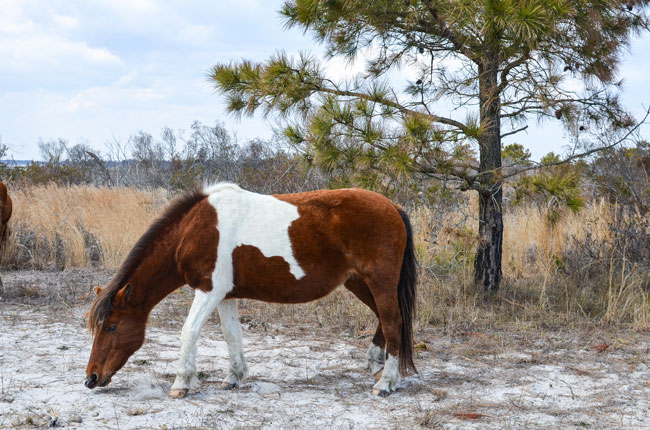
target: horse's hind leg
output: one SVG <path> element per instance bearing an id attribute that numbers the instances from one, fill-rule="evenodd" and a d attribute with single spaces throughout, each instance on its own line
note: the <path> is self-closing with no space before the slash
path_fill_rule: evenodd
<path id="1" fill-rule="evenodd" d="M 376 331 L 366 355 L 370 372 L 377 379 L 381 378 L 381 373 L 384 367 L 385 358 L 385 341 L 381 324 L 379 321 Z M 368 286 L 359 278 L 354 277 L 345 282 L 344 286 L 372 310 L 379 319 L 376 304 Z"/>
<path id="2" fill-rule="evenodd" d="M 240 385 L 247 375 L 248 369 L 243 355 L 242 336 L 242 330 L 238 316 L 238 304 L 236 299 L 229 299 L 220 301 L 217 307 L 219 314 L 221 323 L 222 331 L 228 347 L 230 359 L 229 373 L 220 386 L 221 389 L 230 389 Z"/>
<path id="3" fill-rule="evenodd" d="M 208 293 L 206 293 L 200 290 L 196 290 L 194 300 L 187 318 L 183 326 L 181 334 L 181 347 L 179 364 L 175 381 L 170 390 L 170 396 L 173 398 L 181 398 L 185 396 L 189 389 L 195 389 L 198 385 L 198 380 L 196 374 L 196 361 L 197 341 L 199 337 L 201 328 L 205 323 L 214 309 L 221 300 L 224 294 L 218 295 L 214 290 Z"/>
<path id="4" fill-rule="evenodd" d="M 370 371 L 376 380 L 380 379 L 385 363 L 386 356 L 384 347 L 385 341 L 381 325 L 379 322 L 374 336 L 366 355 Z"/>
<path id="5" fill-rule="evenodd" d="M 373 388 L 373 394 L 382 396 L 386 396 L 396 389 L 396 387 L 400 380 L 399 363 L 398 359 L 401 342 L 401 329 L 402 325 L 401 314 L 399 309 L 397 291 L 398 278 L 399 274 L 392 276 L 388 275 L 380 276 L 373 276 L 366 279 L 366 283 L 369 287 L 375 302 L 382 331 L 385 338 L 385 344 L 386 358 L 383 371 L 380 378 Z"/>

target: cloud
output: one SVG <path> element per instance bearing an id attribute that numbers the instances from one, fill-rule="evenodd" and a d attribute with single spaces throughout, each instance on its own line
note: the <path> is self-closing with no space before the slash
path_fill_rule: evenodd
<path id="1" fill-rule="evenodd" d="M 76 94 L 70 99 L 64 102 L 59 106 L 53 106 L 53 110 L 63 109 L 69 112 L 75 112 L 82 109 L 86 111 L 96 109 L 118 109 L 141 104 L 161 101 L 165 98 L 161 93 L 152 88 L 123 88 L 119 87 L 99 87 L 86 89 Z"/>
<path id="2" fill-rule="evenodd" d="M 108 75 L 119 72 L 124 69 L 125 63 L 120 57 L 105 47 L 92 45 L 82 38 L 75 37 L 75 32 L 79 26 L 80 18 L 51 10 L 35 8 L 33 2 L 4 2 L 0 5 L 4 8 L 0 18 L 0 57 L 3 63 L 0 69 L 0 90 L 7 91 L 20 89 L 49 88 L 56 90 L 82 85 L 91 81 L 106 80 Z"/>
<path id="3" fill-rule="evenodd" d="M 103 48 L 94 48 L 81 41 L 74 41 L 46 34 L 38 34 L 24 37 L 16 41 L 5 39 L 0 39 L 0 56 L 4 61 L 3 67 L 6 73 L 13 72 L 28 73 L 32 72 L 41 73 L 45 70 L 78 68 L 85 67 L 103 67 L 124 66 L 123 61 L 117 56 Z"/>
<path id="4" fill-rule="evenodd" d="M 114 136 L 124 141 L 140 129 L 156 134 L 163 126 L 188 129 L 193 119 L 209 124 L 217 120 L 226 122 L 226 127 L 243 139 L 271 136 L 271 126 L 259 117 L 235 121 L 225 113 L 223 98 L 216 95 L 206 79 L 206 71 L 214 64 L 248 59 L 262 61 L 281 49 L 292 55 L 307 51 L 322 59 L 324 49 L 299 29 L 283 29 L 283 20 L 277 13 L 281 3 L 264 0 L 220 0 L 211 2 L 179 0 L 157 1 L 149 0 L 0 0 L 0 127 L 1 138 L 24 157 L 37 157 L 36 140 L 60 137 L 76 142 L 84 137 L 98 147 Z M 650 37 L 645 37 L 645 51 L 638 51 L 625 62 L 622 74 L 626 79 L 626 92 L 635 94 L 634 102 L 646 95 L 647 45 Z M 337 58 L 325 64 L 328 74 L 337 79 L 349 78 L 364 70 L 365 58 L 350 64 Z M 395 82 L 398 89 L 409 79 L 416 80 L 413 66 L 398 70 Z M 532 133 L 524 139 L 534 142 Z"/>

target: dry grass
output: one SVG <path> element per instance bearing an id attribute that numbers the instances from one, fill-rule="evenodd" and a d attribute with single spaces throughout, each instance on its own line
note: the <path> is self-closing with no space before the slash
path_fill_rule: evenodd
<path id="1" fill-rule="evenodd" d="M 543 208 L 528 206 L 509 208 L 504 219 L 505 227 L 503 257 L 504 282 L 500 293 L 486 296 L 473 285 L 472 265 L 476 243 L 477 222 L 465 214 L 476 214 L 476 202 L 470 199 L 465 207 L 445 214 L 440 220 L 424 207 L 412 212 L 417 252 L 421 268 L 418 303 L 418 325 L 461 325 L 515 323 L 523 328 L 580 323 L 629 324 L 638 329 L 650 329 L 650 300 L 647 270 L 621 262 L 605 252 L 612 243 L 612 226 L 619 222 L 616 208 L 603 201 L 591 202 L 580 213 L 565 213 L 555 225 L 549 223 Z M 61 187 L 51 185 L 20 190 L 12 192 L 15 207 L 10 236 L 0 262 L 5 267 L 36 268 L 93 266 L 114 270 L 170 197 L 162 190 L 140 190 L 127 188 Z M 337 291 L 322 301 L 289 307 L 252 303 L 243 305 L 243 318 L 263 323 L 280 319 L 296 323 L 307 317 L 323 326 L 337 323 L 357 334 L 372 335 L 377 321 L 367 308 L 346 291 Z M 583 265 L 598 268 L 593 278 L 581 274 L 583 260 L 577 257 L 585 243 L 595 245 L 595 254 Z"/>
<path id="2" fill-rule="evenodd" d="M 441 227 L 431 223 L 430 211 L 422 208 L 415 212 L 413 218 L 419 260 L 423 270 L 420 291 L 420 323 L 461 324 L 507 322 L 515 322 L 535 327 L 539 324 L 561 325 L 588 321 L 616 325 L 630 322 L 635 329 L 650 329 L 650 300 L 647 261 L 644 268 L 626 261 L 625 252 L 612 252 L 620 245 L 613 236 L 619 226 L 636 222 L 632 215 L 623 215 L 615 206 L 601 200 L 592 202 L 579 212 L 567 212 L 554 224 L 550 223 L 543 208 L 531 205 L 509 208 L 504 217 L 503 266 L 503 286 L 497 295 L 485 295 L 473 285 L 473 258 L 476 245 L 478 225 L 476 221 L 464 215 L 476 213 L 475 201 L 468 202 L 466 208 L 446 214 Z M 638 234 L 650 235 L 646 227 L 639 227 Z M 631 255 L 637 250 L 631 249 L 627 252 Z"/>
<path id="3" fill-rule="evenodd" d="M 59 267 L 85 267 L 97 262 L 105 268 L 116 268 L 135 242 L 168 199 L 166 192 L 161 190 L 145 191 L 130 188 L 62 187 L 50 185 L 29 188 L 12 192 L 14 211 L 10 226 L 10 235 L 1 262 L 6 265 L 41 268 L 55 264 Z"/>

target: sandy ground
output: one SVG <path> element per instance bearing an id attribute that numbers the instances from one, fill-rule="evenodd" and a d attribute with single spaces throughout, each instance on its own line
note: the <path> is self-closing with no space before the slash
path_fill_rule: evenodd
<path id="1" fill-rule="evenodd" d="M 178 357 L 180 329 L 178 322 L 163 324 L 170 306 L 157 309 L 144 346 L 133 356 L 108 387 L 88 391 L 82 384 L 92 341 L 83 321 L 90 298 L 85 296 L 91 285 L 106 282 L 110 273 L 89 271 L 3 273 L 4 288 L 0 293 L 0 429 L 46 427 L 128 429 L 237 429 L 260 428 L 292 429 L 313 428 L 349 429 L 422 428 L 462 429 L 650 428 L 650 334 L 622 331 L 579 330 L 517 328 L 484 330 L 430 329 L 417 332 L 416 340 L 425 344 L 417 352 L 416 364 L 420 373 L 404 378 L 398 391 L 386 399 L 371 396 L 372 379 L 366 369 L 365 353 L 369 338 L 309 325 L 288 327 L 280 323 L 261 325 L 245 322 L 245 351 L 251 374 L 243 387 L 226 393 L 217 389 L 227 367 L 227 349 L 217 325 L 211 319 L 204 329 L 199 348 L 200 389 L 182 400 L 172 400 L 166 395 L 172 383 Z"/>

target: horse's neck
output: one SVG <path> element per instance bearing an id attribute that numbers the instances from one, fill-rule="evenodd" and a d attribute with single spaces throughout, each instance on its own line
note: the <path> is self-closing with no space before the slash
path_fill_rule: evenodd
<path id="1" fill-rule="evenodd" d="M 131 277 L 136 288 L 134 290 L 134 304 L 140 307 L 148 314 L 157 304 L 174 291 L 185 284 L 183 277 L 179 272 L 175 260 L 175 253 L 178 240 L 164 240 L 165 246 L 160 245 L 156 247 L 156 252 L 146 256 L 138 268 Z"/>

